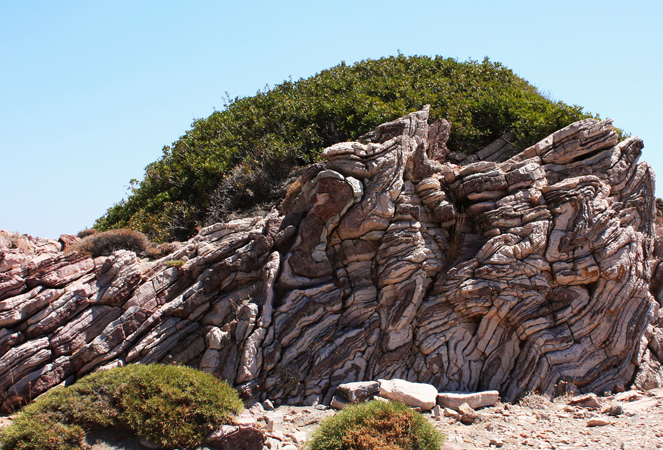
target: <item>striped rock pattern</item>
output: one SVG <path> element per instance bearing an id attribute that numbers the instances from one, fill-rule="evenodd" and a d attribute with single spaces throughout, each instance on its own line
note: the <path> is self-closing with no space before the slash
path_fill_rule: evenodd
<path id="1" fill-rule="evenodd" d="M 582 392 L 604 392 L 636 383 L 660 384 L 663 344 L 656 279 L 652 282 L 652 266 L 656 267 L 653 174 L 648 164 L 638 162 L 643 143 L 635 136 L 620 142 L 610 121 L 583 120 L 556 132 L 537 144 L 516 154 L 502 142 L 493 146 L 485 160 L 448 162 L 445 144 L 451 125 L 443 120 L 429 125 L 427 108 L 379 127 L 356 142 L 340 143 L 325 149 L 322 162 L 311 166 L 291 187 L 279 213 L 212 225 L 162 260 L 150 261 L 127 251 L 94 259 L 61 252 L 64 242 L 29 239 L 20 246 L 0 242 L 0 395 L 6 409 L 62 383 L 99 369 L 130 363 L 179 363 L 194 366 L 230 381 L 247 395 L 295 404 L 329 403 L 339 383 L 396 378 L 433 385 L 440 391 L 498 390 L 507 401 L 531 390 L 554 393 L 557 386 L 572 382 Z M 167 267 L 166 260 L 186 260 L 182 267 Z"/>

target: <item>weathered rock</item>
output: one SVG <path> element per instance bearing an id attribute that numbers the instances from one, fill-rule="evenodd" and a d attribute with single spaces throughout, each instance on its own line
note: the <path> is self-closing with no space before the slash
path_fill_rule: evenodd
<path id="1" fill-rule="evenodd" d="M 588 427 L 603 426 L 609 425 L 611 423 L 609 420 L 602 418 L 592 418 L 588 420 L 587 425 Z"/>
<path id="2" fill-rule="evenodd" d="M 337 392 L 341 394 L 348 402 L 361 402 L 366 400 L 373 396 L 380 394 L 380 382 L 369 382 L 359 382 L 345 383 L 338 386 Z"/>
<path id="3" fill-rule="evenodd" d="M 608 415 L 615 417 L 622 415 L 624 412 L 623 406 L 620 404 L 615 404 L 610 406 L 609 410 L 607 412 Z"/>
<path id="4" fill-rule="evenodd" d="M 590 393 L 574 397 L 567 402 L 568 405 L 575 406 L 579 406 L 585 408 L 601 408 L 601 403 L 596 395 L 597 394 Z"/>
<path id="5" fill-rule="evenodd" d="M 387 380 L 379 379 L 380 391 L 380 396 L 393 400 L 398 401 L 410 407 L 419 407 L 426 412 L 430 410 L 436 405 L 437 390 L 434 386 L 422 383 L 417 383 L 409 382 L 405 380 L 397 379 Z"/>
<path id="6" fill-rule="evenodd" d="M 469 392 L 496 390 L 508 402 L 527 392 L 553 393 L 572 385 L 583 393 L 615 391 L 631 386 L 654 387 L 663 384 L 663 320 L 663 230 L 656 240 L 653 173 L 646 163 L 637 162 L 644 144 L 635 136 L 619 142 L 610 121 L 582 120 L 521 151 L 513 147 L 507 134 L 474 155 L 449 154 L 446 145 L 451 125 L 444 120 L 428 125 L 428 108 L 383 125 L 357 142 L 333 144 L 291 187 L 280 212 L 211 225 L 162 260 L 146 260 L 126 250 L 94 260 L 62 251 L 71 239 L 65 236 L 61 242 L 0 232 L 0 382 L 5 386 L 10 373 L 22 377 L 2 398 L 5 406 L 30 398 L 30 383 L 46 388 L 113 363 L 182 363 L 197 367 L 237 385 L 250 386 L 252 399 L 301 404 L 330 403 L 338 385 L 365 380 L 396 379 L 429 384 L 434 390 Z M 165 266 L 167 258 L 187 261 L 180 269 Z"/>
<path id="7" fill-rule="evenodd" d="M 494 406 L 499 400 L 499 391 L 483 391 L 485 392 L 467 393 L 454 393 L 442 392 L 437 395 L 437 404 L 443 407 L 449 408 L 457 410 L 461 404 L 466 403 L 473 409 L 477 409 L 489 406 Z"/>
<path id="8" fill-rule="evenodd" d="M 658 403 L 658 400 L 654 399 L 643 399 L 624 404 L 623 407 L 624 411 L 627 411 L 633 413 L 639 413 L 645 411 L 651 407 L 652 407 Z"/>
<path id="9" fill-rule="evenodd" d="M 340 396 L 336 395 L 334 395 L 331 400 L 330 403 L 330 407 L 340 410 L 344 409 L 347 405 L 348 401 Z"/>
<path id="10" fill-rule="evenodd" d="M 460 421 L 465 424 L 471 424 L 475 422 L 478 418 L 478 416 L 472 407 L 470 407 L 467 403 L 463 403 L 458 406 L 458 411 L 460 415 Z"/>
<path id="11" fill-rule="evenodd" d="M 222 427 L 208 435 L 204 441 L 209 444 L 224 450 L 262 450 L 265 443 L 265 437 L 258 427 L 247 425 L 241 425 L 237 426 L 227 425 L 223 425 Z"/>

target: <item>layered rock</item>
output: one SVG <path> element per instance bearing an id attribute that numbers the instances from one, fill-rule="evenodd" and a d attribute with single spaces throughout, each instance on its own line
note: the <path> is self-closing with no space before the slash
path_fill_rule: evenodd
<path id="1" fill-rule="evenodd" d="M 0 332 L 0 387 L 5 407 L 17 404 L 67 380 L 71 381 L 96 369 L 129 363 L 179 363 L 198 367 L 238 385 L 247 396 L 296 403 L 329 403 L 339 383 L 397 378 L 434 385 L 439 391 L 498 390 L 507 401 L 531 390 L 554 394 L 556 385 L 572 383 L 583 393 L 620 389 L 634 382 L 657 383 L 663 351 L 657 297 L 650 295 L 652 264 L 656 264 L 652 169 L 638 160 L 643 144 L 636 136 L 620 142 L 610 121 L 583 120 L 556 132 L 537 144 L 516 154 L 506 136 L 473 159 L 450 158 L 445 145 L 451 125 L 444 120 L 429 125 L 427 108 L 382 126 L 355 142 L 335 144 L 291 187 L 280 213 L 212 225 L 161 261 L 147 261 L 126 250 L 96 260 L 61 251 L 65 242 L 34 240 L 21 247 L 0 243 Z M 183 267 L 169 267 L 166 260 L 185 260 Z"/>

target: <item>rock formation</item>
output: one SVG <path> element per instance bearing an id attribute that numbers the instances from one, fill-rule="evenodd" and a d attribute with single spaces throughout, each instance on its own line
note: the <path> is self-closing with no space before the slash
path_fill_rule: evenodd
<path id="1" fill-rule="evenodd" d="M 427 108 L 381 126 L 356 142 L 339 143 L 323 150 L 323 162 L 312 165 L 291 187 L 279 213 L 211 225 L 167 257 L 153 262 L 125 250 L 94 259 L 62 250 L 72 239 L 54 241 L 22 237 L 21 245 L 0 241 L 0 390 L 5 409 L 100 368 L 129 363 L 179 363 L 194 366 L 232 382 L 247 396 L 295 404 L 329 403 L 339 383 L 398 378 L 435 385 L 439 391 L 497 390 L 509 401 L 529 391 L 553 393 L 571 383 L 582 392 L 615 391 L 633 383 L 660 385 L 663 338 L 659 316 L 661 282 L 652 281 L 652 266 L 659 267 L 655 245 L 653 173 L 648 164 L 638 162 L 643 143 L 635 136 L 619 142 L 611 121 L 583 120 L 556 132 L 535 145 L 518 153 L 505 137 L 470 159 L 448 154 L 445 144 L 452 124 L 442 120 L 429 125 Z M 172 267 L 168 260 L 186 260 L 182 267 Z"/>

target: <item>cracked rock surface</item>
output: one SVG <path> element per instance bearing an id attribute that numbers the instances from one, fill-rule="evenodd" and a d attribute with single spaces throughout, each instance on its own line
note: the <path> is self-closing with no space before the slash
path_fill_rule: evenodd
<path id="1" fill-rule="evenodd" d="M 292 185 L 279 213 L 211 225 L 162 260 L 150 261 L 125 250 L 94 259 L 62 251 L 72 238 L 55 241 L 25 237 L 19 246 L 0 240 L 0 395 L 4 408 L 10 408 L 65 381 L 70 382 L 95 370 L 131 363 L 179 363 L 201 368 L 237 386 L 246 397 L 296 405 L 329 404 L 340 383 L 398 378 L 433 385 L 439 392 L 497 390 L 506 402 L 533 390 L 552 395 L 571 386 L 580 393 L 618 391 L 633 384 L 646 390 L 662 385 L 663 333 L 658 311 L 663 277 L 655 229 L 654 176 L 649 164 L 637 161 L 644 143 L 634 136 L 620 142 L 610 121 L 582 120 L 519 152 L 502 141 L 456 164 L 445 160 L 449 121 L 428 122 L 428 108 L 376 128 L 357 142 L 338 143 L 324 150 L 322 162 L 313 165 Z M 183 267 L 168 267 L 167 260 L 184 260 Z"/>

